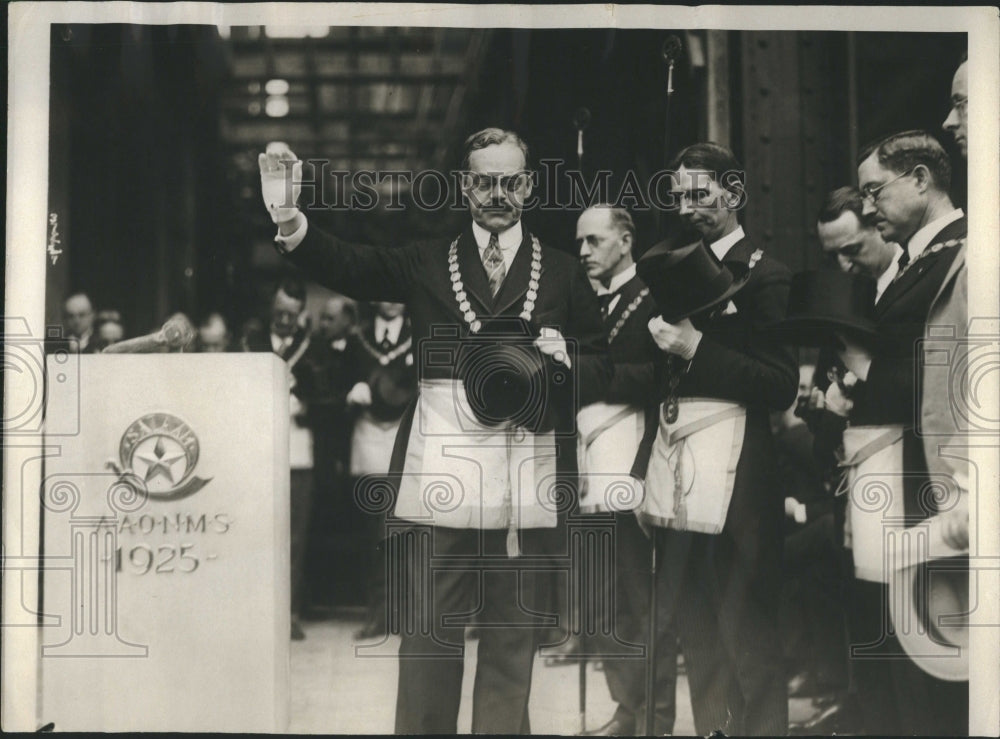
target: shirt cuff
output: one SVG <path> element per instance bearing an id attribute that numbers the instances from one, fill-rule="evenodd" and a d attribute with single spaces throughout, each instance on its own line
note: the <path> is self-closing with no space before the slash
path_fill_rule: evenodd
<path id="1" fill-rule="evenodd" d="M 276 235 L 274 240 L 276 247 L 280 253 L 285 254 L 289 253 L 299 246 L 304 239 L 308 229 L 308 220 L 303 215 L 301 226 L 291 234 L 284 236 L 279 231 Z"/>

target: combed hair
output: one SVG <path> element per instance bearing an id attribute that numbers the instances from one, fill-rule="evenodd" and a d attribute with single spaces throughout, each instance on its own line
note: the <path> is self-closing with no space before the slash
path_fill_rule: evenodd
<path id="1" fill-rule="evenodd" d="M 724 189 L 745 199 L 746 178 L 744 168 L 731 149 L 713 142 L 701 142 L 686 147 L 676 155 L 668 167 L 670 171 L 675 172 L 682 166 L 689 169 L 711 172 L 714 180 Z M 744 215 L 744 209 L 740 207 L 737 211 L 737 219 L 742 223 Z M 733 173 L 729 176 L 724 176 L 728 173 Z M 742 189 L 743 193 L 738 192 Z"/>
<path id="2" fill-rule="evenodd" d="M 276 288 L 275 295 L 279 291 L 283 292 L 291 298 L 299 301 L 305 303 L 306 299 L 306 289 L 303 281 L 295 277 L 288 276 L 281 279 Z"/>
<path id="3" fill-rule="evenodd" d="M 923 130 L 909 130 L 888 136 L 865 147 L 859 155 L 857 160 L 858 166 L 874 153 L 880 165 L 898 174 L 904 173 L 919 165 L 924 165 L 931 174 L 936 188 L 946 192 L 951 186 L 951 164 L 946 151 L 935 137 Z"/>
<path id="4" fill-rule="evenodd" d="M 713 142 L 703 142 L 691 145 L 680 151 L 674 158 L 668 168 L 671 171 L 677 171 L 682 165 L 688 169 L 694 169 L 711 171 L 716 173 L 716 179 L 728 171 L 742 171 L 742 165 L 731 150 Z"/>
<path id="5" fill-rule="evenodd" d="M 636 240 L 636 228 L 632 217 L 626 209 L 605 203 L 598 203 L 590 207 L 598 209 L 608 210 L 610 225 L 621 233 L 626 233 L 630 235 L 634 247 Z"/>
<path id="6" fill-rule="evenodd" d="M 463 170 L 468 170 L 471 152 L 483 149 L 489 146 L 507 143 L 513 143 L 522 151 L 526 165 L 529 160 L 529 146 L 516 132 L 495 127 L 489 127 L 472 134 L 466 139 L 464 146 L 464 152 L 461 166 Z"/>
<path id="7" fill-rule="evenodd" d="M 844 186 L 829 192 L 817 218 L 818 223 L 829 223 L 838 219 L 843 213 L 850 212 L 856 215 L 860 223 L 864 223 L 865 219 L 863 215 L 863 202 L 859 189 L 853 186 Z"/>

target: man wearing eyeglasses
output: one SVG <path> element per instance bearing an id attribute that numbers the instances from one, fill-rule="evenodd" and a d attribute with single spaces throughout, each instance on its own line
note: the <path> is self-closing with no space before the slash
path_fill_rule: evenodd
<path id="1" fill-rule="evenodd" d="M 830 193 L 818 217 L 817 232 L 823 252 L 835 258 L 841 271 L 870 274 L 877 281 L 876 302 L 898 273 L 898 260 L 902 252 L 901 246 L 892 242 L 887 243 L 877 229 L 865 220 L 863 199 L 860 192 L 855 187 L 842 187 Z"/>
<path id="2" fill-rule="evenodd" d="M 599 304 L 581 265 L 571 255 L 545 247 L 522 225 L 521 214 L 533 184 L 527 170 L 528 146 L 516 133 L 489 127 L 466 139 L 461 186 L 471 217 L 463 232 L 443 241 L 379 248 L 349 244 L 317 229 L 295 206 L 300 164 L 285 144 L 271 144 L 259 158 L 265 204 L 278 227 L 278 250 L 331 288 L 358 300 L 406 302 L 410 311 L 420 393 L 402 419 L 390 472 L 398 482 L 393 517 L 410 525 L 398 539 L 408 545 L 401 586 L 408 611 L 401 628 L 395 729 L 397 733 L 456 733 L 464 664 L 465 628 L 474 615 L 480 636 L 472 709 L 473 733 L 514 734 L 529 732 L 528 701 L 538 626 L 547 625 L 535 606 L 543 571 L 534 571 L 553 549 L 561 507 L 557 499 L 575 468 L 574 418 L 579 406 L 602 398 L 611 376 Z M 499 358 L 510 344 L 537 348 L 544 375 L 526 409 L 543 420 L 526 427 L 506 417 L 484 420 L 473 382 L 490 379 L 493 359 L 463 375 L 462 361 L 498 324 L 523 326 L 527 335 L 503 335 L 488 358 Z"/>
<path id="3" fill-rule="evenodd" d="M 877 304 L 878 338 L 871 352 L 843 337 L 840 359 L 858 379 L 850 400 L 840 406 L 852 426 L 902 426 L 902 489 L 908 526 L 937 513 L 938 502 L 925 493 L 931 481 L 922 439 L 916 433 L 922 413 L 918 373 L 920 345 L 932 303 L 966 239 L 967 223 L 963 211 L 954 207 L 948 194 L 952 168 L 942 145 L 925 131 L 907 131 L 889 136 L 866 148 L 859 158 L 858 176 L 864 204 L 863 216 L 872 220 L 883 237 L 905 245 L 899 260 L 899 271 Z M 946 682 L 930 676 L 908 659 L 886 621 L 888 586 L 856 579 L 853 596 L 852 641 L 855 645 L 880 645 L 854 662 L 866 733 L 956 735 L 968 733 L 968 682 Z M 827 395 L 827 408 L 835 408 L 830 395 L 837 392 L 833 383 Z"/>
<path id="4" fill-rule="evenodd" d="M 943 129 L 951 134 L 959 148 L 964 159 L 968 157 L 968 60 L 964 57 L 953 77 L 951 95 L 951 106 L 948 116 L 942 125 Z"/>

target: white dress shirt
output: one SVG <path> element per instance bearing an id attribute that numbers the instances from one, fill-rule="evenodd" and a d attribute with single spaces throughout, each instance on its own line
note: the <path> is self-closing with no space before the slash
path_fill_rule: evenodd
<path id="1" fill-rule="evenodd" d="M 620 273 L 614 276 L 610 281 L 607 288 L 602 285 L 598 286 L 597 295 L 614 294 L 624 285 L 636 275 L 636 266 L 634 263 Z M 620 299 L 621 295 L 615 294 L 609 303 L 607 309 L 608 316 L 612 313 Z"/>
<path id="2" fill-rule="evenodd" d="M 292 344 L 294 337 L 290 336 L 283 338 L 274 333 L 270 333 L 270 340 L 273 351 L 280 356 L 284 357 L 284 351 Z"/>
<path id="3" fill-rule="evenodd" d="M 374 322 L 375 338 L 376 343 L 380 345 L 387 332 L 390 344 L 394 346 L 398 343 L 399 336 L 404 323 L 404 316 L 401 315 L 391 320 L 387 320 L 377 315 Z"/>
<path id="4" fill-rule="evenodd" d="M 899 270 L 898 260 L 903 250 L 898 244 L 893 244 L 893 256 L 886 270 L 877 278 L 876 287 L 876 297 L 875 302 L 877 303 L 886 289 L 892 282 Z"/>
<path id="5" fill-rule="evenodd" d="M 518 221 L 507 229 L 497 234 L 499 245 L 505 266 L 505 272 L 509 272 L 513 261 L 523 238 L 521 223 Z M 489 244 L 491 232 L 483 228 L 479 224 L 472 222 L 472 230 L 478 248 L 481 261 L 485 251 Z"/>
<path id="6" fill-rule="evenodd" d="M 915 233 L 908 242 L 907 246 L 910 262 L 920 256 L 938 233 L 951 223 L 956 221 L 963 217 L 964 213 L 961 209 L 955 209 L 949 213 L 929 223 Z"/>
<path id="7" fill-rule="evenodd" d="M 731 249 L 734 246 L 746 236 L 741 225 L 738 225 L 736 229 L 729 234 L 719 239 L 711 244 L 710 248 L 717 258 L 721 261 Z"/>

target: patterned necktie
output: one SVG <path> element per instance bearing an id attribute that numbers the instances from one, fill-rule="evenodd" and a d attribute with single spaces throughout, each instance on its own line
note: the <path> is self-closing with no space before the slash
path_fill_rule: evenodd
<path id="1" fill-rule="evenodd" d="M 498 237 L 496 233 L 491 233 L 489 242 L 483 253 L 483 262 L 487 274 L 492 296 L 496 296 L 506 276 L 506 269 L 504 261 L 499 245 Z"/>

